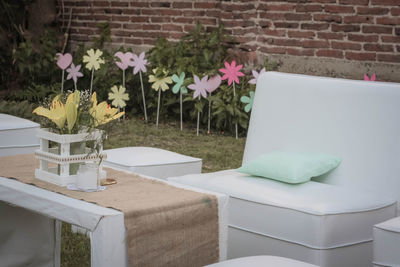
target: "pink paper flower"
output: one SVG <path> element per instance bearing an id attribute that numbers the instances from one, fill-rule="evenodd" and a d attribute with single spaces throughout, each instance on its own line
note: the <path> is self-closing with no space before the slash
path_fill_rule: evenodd
<path id="1" fill-rule="evenodd" d="M 81 65 L 79 65 L 75 66 L 73 62 L 68 69 L 66 71 L 68 72 L 67 79 L 68 80 L 72 78 L 75 84 L 77 82 L 78 77 L 83 77 L 83 75 L 80 71 Z"/>
<path id="2" fill-rule="evenodd" d="M 259 75 L 261 75 L 261 74 L 266 72 L 265 68 L 263 68 L 259 73 L 255 70 L 252 70 L 252 73 L 254 78 L 249 81 L 250 84 L 256 84 L 256 83 L 258 79 Z"/>
<path id="3" fill-rule="evenodd" d="M 369 76 L 366 74 L 364 74 L 364 80 L 367 81 L 375 81 L 376 79 L 376 74 L 373 74 L 370 79 Z"/>
<path id="4" fill-rule="evenodd" d="M 207 92 L 206 88 L 208 87 L 208 82 L 207 84 L 208 77 L 207 75 L 205 76 L 200 80 L 198 76 L 196 75 L 194 75 L 194 82 L 196 83 L 188 85 L 188 88 L 195 91 L 193 97 L 194 99 L 198 97 L 200 95 L 205 98 L 207 97 Z"/>
<path id="5" fill-rule="evenodd" d="M 139 56 L 139 58 L 137 55 L 133 54 L 133 61 L 132 65 L 134 68 L 133 73 L 136 74 L 140 71 L 145 72 L 147 71 L 146 67 L 147 63 L 147 61 L 145 58 L 145 52 L 142 52 Z"/>
<path id="6" fill-rule="evenodd" d="M 217 75 L 214 76 L 210 78 L 207 82 L 207 87 L 206 89 L 208 93 L 212 93 L 214 91 L 220 86 L 221 82 L 221 76 L 217 74 Z"/>
<path id="7" fill-rule="evenodd" d="M 132 62 L 133 57 L 133 53 L 129 52 L 124 53 L 120 52 L 116 52 L 114 56 L 119 58 L 120 60 L 120 62 L 116 61 L 115 64 L 122 70 L 126 70 L 129 66 L 133 66 L 133 60 Z"/>
<path id="8" fill-rule="evenodd" d="M 222 76 L 222 80 L 224 80 L 228 79 L 228 85 L 231 85 L 233 81 L 238 84 L 239 84 L 239 78 L 237 77 L 241 77 L 245 75 L 241 72 L 239 71 L 242 69 L 243 65 L 240 65 L 236 66 L 236 61 L 232 61 L 230 65 L 228 62 L 224 62 L 225 68 L 222 68 L 218 70 L 223 73 L 225 74 Z"/>
<path id="9" fill-rule="evenodd" d="M 63 70 L 65 70 L 72 62 L 72 58 L 71 54 L 67 53 L 63 55 L 62 53 L 58 53 L 56 54 L 57 58 L 57 65 Z"/>

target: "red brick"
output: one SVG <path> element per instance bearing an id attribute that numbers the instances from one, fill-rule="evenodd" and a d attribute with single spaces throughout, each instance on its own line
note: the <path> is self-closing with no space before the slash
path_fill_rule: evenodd
<path id="1" fill-rule="evenodd" d="M 161 30 L 161 25 L 155 24 L 145 24 L 141 27 L 143 27 L 143 30 Z"/>
<path id="2" fill-rule="evenodd" d="M 194 10 L 188 11 L 190 10 L 184 10 L 183 12 L 183 16 L 188 17 L 204 16 L 205 14 L 205 12 L 203 11 L 198 10 Z"/>
<path id="3" fill-rule="evenodd" d="M 173 19 L 172 17 L 172 22 L 176 23 L 191 24 L 195 21 L 194 20 L 193 18 L 181 17 L 174 17 Z"/>
<path id="4" fill-rule="evenodd" d="M 183 35 L 184 37 L 185 33 L 181 32 L 170 32 L 169 34 L 169 38 L 176 39 L 177 39 L 177 40 L 182 38 Z"/>
<path id="5" fill-rule="evenodd" d="M 400 8 L 391 8 L 391 14 L 394 16 L 399 16 L 400 14 Z"/>
<path id="6" fill-rule="evenodd" d="M 157 39 L 155 38 L 147 38 L 143 39 L 143 44 L 151 45 L 155 45 L 157 41 Z"/>
<path id="7" fill-rule="evenodd" d="M 192 8 L 193 5 L 192 2 L 173 2 L 172 7 L 173 8 Z"/>
<path id="8" fill-rule="evenodd" d="M 377 56 L 377 60 L 383 62 L 387 62 L 400 63 L 400 55 L 386 54 L 378 54 Z"/>
<path id="9" fill-rule="evenodd" d="M 204 25 L 215 25 L 217 24 L 217 20 L 214 18 L 200 18 L 195 20 L 197 21 L 195 22 L 199 22 L 203 24 Z"/>
<path id="10" fill-rule="evenodd" d="M 128 44 L 132 44 L 141 45 L 142 43 L 142 39 L 140 38 L 124 38 L 124 42 Z"/>
<path id="11" fill-rule="evenodd" d="M 130 20 L 130 17 L 128 16 L 112 16 L 112 21 L 122 22 L 126 22 Z"/>
<path id="12" fill-rule="evenodd" d="M 393 30 L 392 27 L 376 26 L 363 26 L 362 28 L 362 32 L 365 33 L 379 33 L 392 34 Z"/>
<path id="13" fill-rule="evenodd" d="M 342 21 L 342 17 L 338 15 L 319 14 L 314 14 L 313 17 L 315 21 L 321 21 L 332 22 L 341 23 Z"/>
<path id="14" fill-rule="evenodd" d="M 344 34 L 342 33 L 323 32 L 318 32 L 318 39 L 333 39 L 340 40 L 344 39 Z"/>
<path id="15" fill-rule="evenodd" d="M 343 51 L 341 50 L 334 50 L 326 49 L 316 50 L 316 56 L 321 57 L 326 57 L 339 58 L 343 58 Z"/>
<path id="16" fill-rule="evenodd" d="M 325 40 L 304 40 L 300 43 L 302 44 L 301 46 L 305 48 L 328 48 L 329 46 L 329 42 Z"/>
<path id="17" fill-rule="evenodd" d="M 242 20 L 225 20 L 221 22 L 227 27 L 250 27 L 255 25 L 254 21 Z"/>
<path id="18" fill-rule="evenodd" d="M 149 7 L 149 2 L 147 1 L 143 2 L 130 2 L 130 6 L 135 7 Z"/>
<path id="19" fill-rule="evenodd" d="M 127 7 L 129 6 L 129 2 L 123 2 L 111 1 L 111 7 Z M 96 2 L 98 1 L 94 1 L 92 2 Z"/>
<path id="20" fill-rule="evenodd" d="M 182 26 L 170 24 L 165 24 L 167 25 L 162 25 L 162 30 L 165 31 L 173 31 L 182 32 L 183 28 L 182 30 Z"/>
<path id="21" fill-rule="evenodd" d="M 400 45 L 398 45 L 396 46 L 397 52 L 400 52 Z"/>
<path id="22" fill-rule="evenodd" d="M 163 17 L 150 17 L 151 22 L 154 23 L 167 23 L 171 22 L 171 17 L 165 16 L 161 16 Z"/>
<path id="23" fill-rule="evenodd" d="M 369 2 L 369 0 L 339 0 L 339 4 L 348 5 L 363 5 L 367 6 Z"/>
<path id="24" fill-rule="evenodd" d="M 149 22 L 149 17 L 145 16 L 147 17 L 132 16 L 130 20 L 132 22 L 140 22 L 144 23 L 145 22 Z"/>
<path id="25" fill-rule="evenodd" d="M 381 36 L 381 38 L 382 42 L 391 43 L 400 43 L 400 36 Z"/>
<path id="26" fill-rule="evenodd" d="M 196 8 L 209 9 L 214 8 L 216 7 L 216 3 L 212 2 L 196 3 L 195 1 L 194 6 Z"/>
<path id="27" fill-rule="evenodd" d="M 264 20 L 259 20 L 258 23 L 259 26 L 263 28 L 270 27 L 272 23 L 270 22 L 272 21 Z"/>
<path id="28" fill-rule="evenodd" d="M 345 42 L 332 41 L 331 43 L 331 47 L 334 49 L 351 50 L 361 50 L 361 44 L 357 43 Z"/>
<path id="29" fill-rule="evenodd" d="M 274 21 L 277 20 L 284 20 L 285 18 L 285 14 L 283 13 L 266 13 L 265 16 L 260 16 L 260 18 L 262 18 Z"/>
<path id="30" fill-rule="evenodd" d="M 315 33 L 311 31 L 288 31 L 288 37 L 293 38 L 313 38 L 315 35 Z"/>
<path id="31" fill-rule="evenodd" d="M 359 32 L 360 30 L 360 26 L 358 25 L 342 25 L 332 24 L 332 31 L 335 32 Z"/>
<path id="32" fill-rule="evenodd" d="M 376 24 L 391 25 L 400 25 L 400 17 L 389 18 L 387 17 L 378 17 L 380 18 L 376 18 Z"/>
<path id="33" fill-rule="evenodd" d="M 271 54 L 284 54 L 286 53 L 286 49 L 282 47 L 261 47 L 260 50 L 261 52 Z"/>
<path id="34" fill-rule="evenodd" d="M 301 29 L 310 30 L 325 30 L 329 28 L 329 24 L 325 23 L 302 23 L 301 25 Z"/>
<path id="35" fill-rule="evenodd" d="M 273 36 L 284 36 L 286 35 L 286 31 L 285 30 L 273 29 L 275 30 L 269 29 L 265 29 L 261 32 L 263 32 L 263 34 Z M 262 37 L 261 35 L 260 37 Z"/>
<path id="36" fill-rule="evenodd" d="M 275 5 L 271 4 L 265 5 L 260 4 L 258 8 L 258 10 L 278 11 L 293 11 L 293 5 L 291 4 L 281 4 Z"/>
<path id="37" fill-rule="evenodd" d="M 245 11 L 254 10 L 255 8 L 254 4 L 246 4 L 240 3 L 242 4 L 237 4 L 222 2 L 221 7 L 223 10 L 228 11 Z"/>
<path id="38" fill-rule="evenodd" d="M 357 12 L 358 14 L 369 15 L 385 15 L 389 13 L 389 9 L 388 8 L 374 7 L 357 7 Z"/>
<path id="39" fill-rule="evenodd" d="M 304 21 L 311 20 L 311 14 L 305 14 L 291 13 L 287 13 L 284 15 L 284 19 L 287 21 Z"/>
<path id="40" fill-rule="evenodd" d="M 365 51 L 369 51 L 386 52 L 393 52 L 393 46 L 391 45 L 384 45 L 376 44 L 366 43 L 368 44 L 364 44 L 364 47 L 363 45 Z"/>
<path id="41" fill-rule="evenodd" d="M 142 27 L 142 24 L 124 24 L 123 27 L 124 29 L 135 30 L 139 30 L 143 29 L 144 24 Z"/>
<path id="42" fill-rule="evenodd" d="M 344 16 L 343 21 L 343 22 L 347 24 L 358 23 L 373 23 L 373 17 L 371 16 L 365 16 L 358 15 L 354 16 Z"/>
<path id="43" fill-rule="evenodd" d="M 93 4 L 95 6 L 108 7 L 110 6 L 110 2 L 106 1 L 94 1 Z M 65 6 L 65 3 L 64 4 Z"/>
<path id="44" fill-rule="evenodd" d="M 400 28 L 395 28 L 395 35 L 400 36 Z"/>
<path id="45" fill-rule="evenodd" d="M 286 22 L 274 22 L 274 26 L 277 28 L 297 28 L 299 27 L 299 23 L 293 23 L 295 22 L 290 23 Z"/>
<path id="46" fill-rule="evenodd" d="M 352 41 L 361 42 L 377 42 L 379 40 L 379 36 L 378 35 L 374 35 L 356 34 L 348 34 L 348 40 Z"/>
<path id="47" fill-rule="evenodd" d="M 171 7 L 171 3 L 165 2 L 150 2 L 150 6 L 153 7 L 169 8 Z"/>
<path id="48" fill-rule="evenodd" d="M 354 8 L 351 6 L 332 5 L 331 5 L 326 5 L 325 7 L 325 11 L 329 13 L 341 13 L 339 14 L 346 13 L 354 13 Z"/>
<path id="49" fill-rule="evenodd" d="M 336 3 L 336 0 L 310 0 L 310 2 L 317 3 Z"/>
<path id="50" fill-rule="evenodd" d="M 132 15 L 140 15 L 141 11 L 140 13 L 140 9 L 123 9 L 123 13 L 121 14 Z"/>
<path id="51" fill-rule="evenodd" d="M 394 6 L 400 6 L 400 0 L 372 0 L 372 5 L 377 5 Z"/>
<path id="52" fill-rule="evenodd" d="M 376 54 L 374 53 L 356 52 L 345 52 L 345 58 L 349 60 L 367 61 L 374 61 L 376 58 Z"/>
<path id="53" fill-rule="evenodd" d="M 272 39 L 272 43 L 271 44 L 279 46 L 301 46 L 301 42 L 299 40 L 295 39 Z"/>
<path id="54" fill-rule="evenodd" d="M 323 6 L 321 5 L 298 5 L 295 7 L 295 11 L 298 12 L 319 12 L 323 10 Z M 288 9 L 291 10 L 293 9 Z"/>
<path id="55" fill-rule="evenodd" d="M 314 50 L 312 49 L 299 49 L 293 48 L 289 48 L 286 50 L 288 55 L 303 56 L 314 56 Z"/>

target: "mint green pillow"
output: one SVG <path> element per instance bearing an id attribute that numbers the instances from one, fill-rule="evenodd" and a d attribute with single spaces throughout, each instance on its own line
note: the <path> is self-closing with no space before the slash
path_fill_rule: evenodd
<path id="1" fill-rule="evenodd" d="M 273 152 L 259 156 L 254 160 L 246 163 L 236 171 L 243 173 L 267 178 L 293 184 L 302 183 L 309 181 L 313 177 L 321 175 L 337 167 L 341 162 L 341 158 L 334 156 L 325 154 L 313 153 L 300 153 L 278 152 Z"/>

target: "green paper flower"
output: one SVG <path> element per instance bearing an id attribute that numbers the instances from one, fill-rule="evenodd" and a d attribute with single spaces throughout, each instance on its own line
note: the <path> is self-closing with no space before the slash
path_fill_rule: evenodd
<path id="1" fill-rule="evenodd" d="M 113 86 L 111 89 L 112 93 L 109 93 L 108 95 L 108 99 L 111 100 L 112 100 L 112 104 L 113 106 L 122 108 L 126 106 L 125 100 L 129 100 L 129 96 L 126 92 L 126 88 L 122 86 L 119 86 L 119 89 L 117 86 Z"/>
<path id="2" fill-rule="evenodd" d="M 244 109 L 246 111 L 244 112 L 249 112 L 252 108 L 253 103 L 254 99 L 254 95 L 255 95 L 254 91 L 250 91 L 249 96 L 250 94 L 250 97 L 244 96 L 243 95 L 240 99 L 240 101 L 243 103 L 247 104 Z"/>
<path id="3" fill-rule="evenodd" d="M 187 93 L 188 92 L 186 87 L 184 86 L 183 85 L 185 78 L 185 72 L 182 72 L 179 77 L 175 74 L 172 76 L 172 80 L 176 83 L 172 89 L 173 93 L 176 94 L 180 91 L 183 93 Z"/>

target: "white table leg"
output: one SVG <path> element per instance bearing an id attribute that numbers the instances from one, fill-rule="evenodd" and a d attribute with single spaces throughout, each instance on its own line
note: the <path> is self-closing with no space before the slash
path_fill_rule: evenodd
<path id="1" fill-rule="evenodd" d="M 90 233 L 91 243 L 91 266 L 102 267 L 128 267 L 128 262 L 126 244 L 126 234 L 123 213 L 118 215 L 110 216 L 106 216 L 101 219 L 95 229 Z"/>

